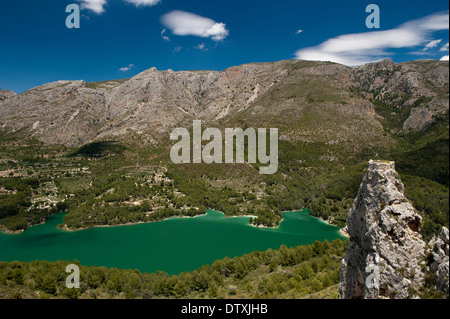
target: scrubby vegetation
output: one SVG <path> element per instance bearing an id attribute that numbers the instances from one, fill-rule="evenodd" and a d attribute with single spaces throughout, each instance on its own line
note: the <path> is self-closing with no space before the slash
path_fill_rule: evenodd
<path id="1" fill-rule="evenodd" d="M 141 273 L 137 270 L 125 270 L 80 266 L 80 289 L 66 289 L 65 280 L 68 275 L 65 271 L 66 266 L 73 262 L 63 261 L 54 262 L 36 261 L 28 263 L 20 262 L 0 262 L 0 298 L 134 298 L 144 299 L 155 298 L 306 298 L 319 295 L 323 298 L 337 298 L 340 266 L 340 261 L 345 253 L 347 242 L 336 240 L 332 242 L 316 242 L 311 245 L 289 248 L 283 245 L 280 249 L 261 252 L 257 251 L 240 257 L 222 259 L 194 271 L 171 276 L 161 272 L 150 274 Z M 72 263 L 79 264 L 78 260 Z"/>
<path id="2" fill-rule="evenodd" d="M 406 195 L 425 218 L 422 233 L 426 239 L 439 232 L 442 225 L 448 225 L 449 208 L 448 201 L 448 130 L 445 119 L 441 119 L 422 133 L 393 133 L 397 144 L 392 148 L 361 149 L 353 152 L 343 145 L 329 145 L 320 142 L 310 143 L 293 142 L 281 140 L 279 144 L 279 168 L 277 174 L 265 176 L 259 174 L 257 165 L 250 166 L 219 164 L 192 166 L 171 164 L 164 149 L 147 150 L 139 146 L 124 146 L 119 143 L 109 141 L 92 143 L 76 149 L 45 145 L 31 141 L 22 144 L 4 139 L 1 166 L 3 174 L 0 178 L 0 223 L 4 229 L 16 231 L 44 221 L 51 214 L 61 211 L 67 211 L 64 223 L 68 228 L 77 229 L 95 226 L 157 221 L 172 216 L 192 216 L 203 213 L 208 208 L 218 210 L 229 216 L 244 214 L 257 215 L 251 222 L 257 225 L 277 226 L 282 218 L 281 212 L 307 207 L 313 216 L 321 218 L 341 227 L 345 225 L 347 215 L 357 192 L 369 159 L 376 157 L 394 160 L 404 183 Z"/>
<path id="3" fill-rule="evenodd" d="M 121 154 L 126 148 L 126 147 L 114 141 L 98 141 L 100 142 L 95 142 L 87 144 L 83 146 L 68 154 L 69 157 L 79 156 L 92 157 L 96 157 L 100 158 L 112 154 Z"/>
<path id="4" fill-rule="evenodd" d="M 0 187 L 3 188 L 5 194 L 0 194 L 0 215 L 1 225 L 9 230 L 15 231 L 27 228 L 32 225 L 45 221 L 48 216 L 57 212 L 57 210 L 53 207 L 42 209 L 35 208 L 32 203 L 33 194 L 39 187 L 41 181 L 36 177 L 21 179 L 15 177 L 1 180 L 0 178 Z"/>

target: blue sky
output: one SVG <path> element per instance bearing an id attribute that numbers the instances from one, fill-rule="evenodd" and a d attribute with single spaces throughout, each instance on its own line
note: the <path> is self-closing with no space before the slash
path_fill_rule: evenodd
<path id="1" fill-rule="evenodd" d="M 317 0 L 313 1 L 263 0 L 82 0 L 0 0 L 0 88 L 13 90 L 18 93 L 48 82 L 60 80 L 73 80 L 98 81 L 131 77 L 148 68 L 155 67 L 160 70 L 222 70 L 228 67 L 253 62 L 267 62 L 288 59 L 328 60 L 349 65 L 355 65 L 390 58 L 396 62 L 424 59 L 448 59 L 448 2 L 443 0 L 413 1 L 355 1 Z M 66 6 L 73 3 L 81 6 L 80 29 L 68 29 L 65 24 L 66 17 L 70 14 L 65 12 Z M 365 11 L 367 4 L 376 3 L 380 9 L 381 29 L 367 29 L 365 22 L 368 15 Z"/>

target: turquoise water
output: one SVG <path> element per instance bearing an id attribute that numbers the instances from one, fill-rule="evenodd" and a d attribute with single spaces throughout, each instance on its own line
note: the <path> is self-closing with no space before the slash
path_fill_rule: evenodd
<path id="1" fill-rule="evenodd" d="M 283 244 L 289 247 L 313 243 L 314 241 L 333 240 L 337 238 L 344 239 L 338 232 L 339 228 L 327 224 L 309 215 L 307 210 L 283 213 L 284 219 L 277 229 L 263 229 L 250 226 L 247 217 L 228 218 L 219 212 L 208 210 L 207 214 L 193 218 L 172 218 L 161 222 L 112 227 L 102 227 L 73 232 L 63 230 L 56 227 L 63 221 L 64 213 L 51 216 L 45 224 L 34 226 L 18 235 L 11 235 L 0 232 L 0 261 L 24 261 L 45 260 L 49 261 L 66 260 L 71 261 L 78 259 L 83 265 L 113 267 L 124 269 L 138 269 L 143 272 L 163 271 L 172 274 L 193 270 L 227 256 L 231 258 L 255 251 L 264 251 L 270 248 L 277 249 Z"/>

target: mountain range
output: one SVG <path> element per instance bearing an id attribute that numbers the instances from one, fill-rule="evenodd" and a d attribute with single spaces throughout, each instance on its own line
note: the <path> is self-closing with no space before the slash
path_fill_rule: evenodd
<path id="1" fill-rule="evenodd" d="M 219 127 L 234 126 L 241 123 L 257 127 L 279 127 L 282 139 L 293 141 L 357 144 L 355 140 L 363 139 L 371 144 L 390 143 L 390 139 L 383 133 L 383 123 L 389 115 L 388 121 L 396 122 L 395 131 L 423 131 L 438 119 L 448 113 L 449 104 L 448 97 L 449 81 L 448 62 L 426 60 L 397 64 L 389 60 L 357 67 L 348 67 L 334 63 L 289 60 L 271 63 L 254 63 L 230 68 L 223 71 L 157 71 L 154 67 L 129 79 L 98 82 L 70 81 L 58 81 L 33 88 L 21 94 L 16 94 L 10 91 L 0 91 L 0 128 L 10 134 L 32 137 L 47 143 L 63 144 L 69 146 L 79 146 L 96 140 L 113 139 L 125 139 L 137 135 L 142 142 L 156 145 L 167 142 L 170 131 L 176 127 L 186 127 L 195 119 L 201 119 L 210 126 Z M 375 110 L 379 103 L 394 108 L 392 114 L 383 114 Z"/>

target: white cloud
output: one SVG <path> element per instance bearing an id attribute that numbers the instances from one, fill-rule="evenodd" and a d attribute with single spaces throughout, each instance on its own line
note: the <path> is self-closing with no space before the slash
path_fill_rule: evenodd
<path id="1" fill-rule="evenodd" d="M 449 61 L 449 55 L 445 55 L 447 56 L 443 56 L 440 60 L 441 61 Z"/>
<path id="2" fill-rule="evenodd" d="M 300 29 L 295 33 L 298 34 L 299 34 L 303 32 L 304 31 Z"/>
<path id="3" fill-rule="evenodd" d="M 429 42 L 430 35 L 433 31 L 449 29 L 449 19 L 448 12 L 440 12 L 423 18 L 407 22 L 394 29 L 342 35 L 328 40 L 315 47 L 311 47 L 298 50 L 295 55 L 297 59 L 321 61 L 331 61 L 351 66 L 374 62 L 382 60 L 390 55 L 386 50 L 390 49 L 409 48 L 424 45 Z"/>
<path id="4" fill-rule="evenodd" d="M 126 72 L 128 71 L 134 67 L 134 64 L 130 64 L 126 67 L 121 68 L 118 70 L 122 72 Z"/>
<path id="5" fill-rule="evenodd" d="M 208 46 L 204 43 L 199 43 L 201 44 L 198 44 L 195 48 L 199 50 L 208 50 L 206 47 Z"/>
<path id="6" fill-rule="evenodd" d="M 441 52 L 445 51 L 449 51 L 449 43 L 446 43 L 446 44 L 442 46 L 440 50 Z"/>
<path id="7" fill-rule="evenodd" d="M 423 50 L 425 51 L 431 48 L 433 48 L 437 46 L 442 40 L 443 39 L 438 39 L 440 40 L 436 40 L 430 41 L 430 42 L 426 44 L 425 48 Z"/>
<path id="8" fill-rule="evenodd" d="M 169 37 L 165 35 L 167 30 L 165 29 L 164 28 L 161 32 L 161 38 L 162 36 L 163 40 L 168 41 L 170 41 L 170 38 Z"/>
<path id="9" fill-rule="evenodd" d="M 81 9 L 87 9 L 92 11 L 98 14 L 100 14 L 104 12 L 104 6 L 105 6 L 107 1 L 105 0 L 79 0 L 81 3 Z"/>
<path id="10" fill-rule="evenodd" d="M 177 53 L 182 52 L 180 51 L 184 48 L 182 46 L 178 46 L 174 48 L 172 52 L 175 53 Z"/>
<path id="11" fill-rule="evenodd" d="M 85 9 L 90 10 L 98 14 L 105 12 L 104 6 L 108 3 L 106 2 L 110 0 L 78 0 L 81 4 L 81 9 Z M 161 2 L 161 0 L 123 0 L 126 2 L 133 4 L 137 7 L 142 6 L 153 6 Z"/>
<path id="12" fill-rule="evenodd" d="M 133 4 L 137 6 L 153 6 L 161 2 L 161 0 L 124 0 L 127 2 Z"/>
<path id="13" fill-rule="evenodd" d="M 211 19 L 187 12 L 183 11 L 173 11 L 161 17 L 161 21 L 174 35 L 185 36 L 190 35 L 207 38 L 211 38 L 215 41 L 220 41 L 224 39 L 229 35 L 229 31 L 224 23 L 218 23 Z"/>

